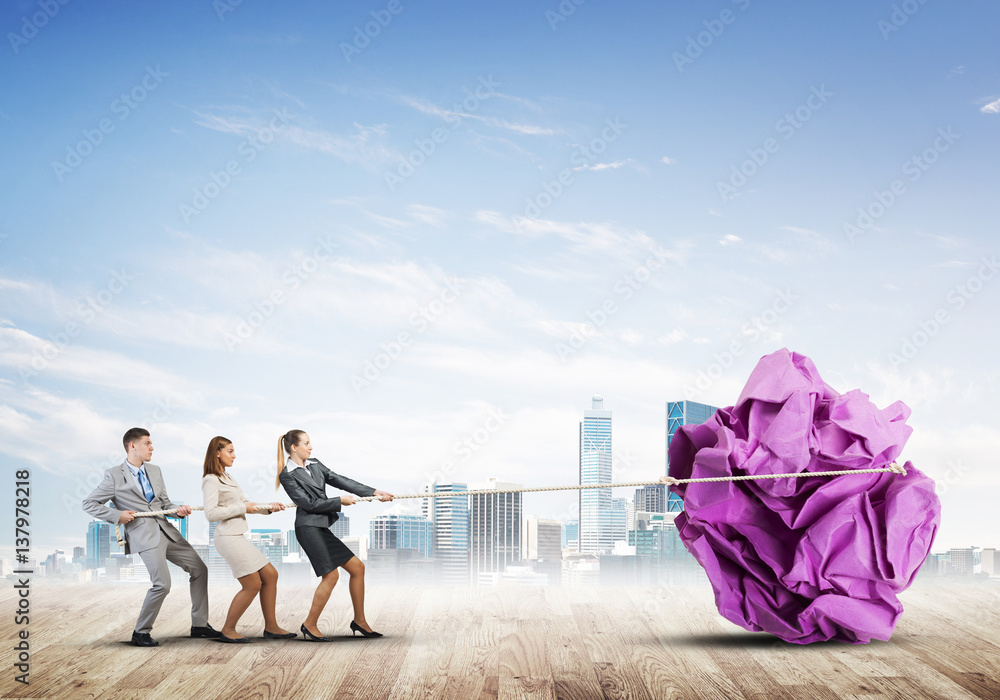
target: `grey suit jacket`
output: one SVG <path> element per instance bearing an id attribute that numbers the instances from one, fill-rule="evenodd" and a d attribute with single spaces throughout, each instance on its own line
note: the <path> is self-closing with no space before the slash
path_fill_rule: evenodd
<path id="1" fill-rule="evenodd" d="M 169 499 L 159 467 L 147 462 L 144 467 L 147 477 L 154 492 L 154 499 L 148 503 L 129 472 L 127 464 L 124 460 L 121 465 L 106 470 L 102 481 L 83 501 L 83 510 L 93 517 L 116 525 L 123 510 L 142 512 L 174 509 L 179 507 Z M 125 539 L 125 553 L 138 553 L 159 546 L 161 533 L 177 542 L 184 540 L 179 531 L 167 521 L 165 516 L 136 518 L 124 525 Z M 110 501 L 115 508 L 105 506 Z"/>
<path id="2" fill-rule="evenodd" d="M 289 471 L 286 467 L 279 475 L 280 482 L 292 501 L 298 506 L 295 521 L 296 528 L 305 525 L 328 528 L 339 518 L 338 512 L 341 508 L 341 497 L 328 498 L 326 494 L 326 484 L 360 496 L 373 496 L 376 489 L 332 472 L 317 460 L 311 459 L 306 462 L 305 469 L 299 468 Z"/>

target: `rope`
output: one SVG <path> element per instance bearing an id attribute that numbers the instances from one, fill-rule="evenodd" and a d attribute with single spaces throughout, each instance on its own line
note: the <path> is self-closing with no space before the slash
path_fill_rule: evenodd
<path id="1" fill-rule="evenodd" d="M 487 489 L 452 492 L 440 492 L 394 495 L 392 500 L 435 498 L 446 498 L 503 493 L 521 493 L 647 486 L 664 484 L 669 485 L 772 479 L 819 477 L 877 473 L 891 473 L 906 475 L 905 467 L 893 462 L 889 467 L 830 471 L 784 473 L 752 475 L 736 475 L 682 479 L 665 476 L 655 481 L 646 481 L 594 484 L 583 484 L 543 487 L 522 487 L 503 489 Z M 177 508 L 169 510 L 138 512 L 134 513 L 134 517 L 155 517 L 176 514 Z M 119 546 L 125 545 L 120 530 L 120 524 L 116 524 L 116 535 Z M 381 500 L 376 496 L 356 497 L 357 502 Z M 266 504 L 256 504 L 259 510 L 271 513 Z M 204 511 L 203 506 L 190 506 L 192 511 Z M 286 508 L 298 507 L 293 503 L 285 503 Z"/>

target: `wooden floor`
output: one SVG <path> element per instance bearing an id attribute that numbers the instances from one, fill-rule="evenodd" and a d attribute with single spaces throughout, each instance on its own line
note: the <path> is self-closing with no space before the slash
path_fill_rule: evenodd
<path id="1" fill-rule="evenodd" d="M 145 589 L 141 586 L 36 586 L 32 591 L 30 686 L 15 683 L 12 665 L 14 591 L 0 588 L 5 632 L 0 698 L 242 698 L 459 698 L 723 698 L 727 699 L 1000 698 L 1000 585 L 919 585 L 904 594 L 905 613 L 891 641 L 857 646 L 828 643 L 799 647 L 738 629 L 717 615 L 709 588 L 441 588 L 369 587 L 369 622 L 387 635 L 378 641 L 344 636 L 351 617 L 346 586 L 338 585 L 322 619 L 322 631 L 339 639 L 329 644 L 255 639 L 241 646 L 188 638 L 187 587 L 176 581 L 152 633 L 162 646 L 146 650 L 127 645 Z M 311 596 L 311 588 L 279 589 L 279 622 L 297 630 Z M 219 629 L 235 587 L 212 587 L 212 624 Z M 254 606 L 244 617 L 239 631 L 254 637 L 263 629 L 260 609 Z"/>

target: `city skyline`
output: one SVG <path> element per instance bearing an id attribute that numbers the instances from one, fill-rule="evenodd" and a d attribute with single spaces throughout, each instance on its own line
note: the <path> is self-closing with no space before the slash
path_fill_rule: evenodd
<path id="1" fill-rule="evenodd" d="M 248 498 L 275 501 L 275 441 L 292 427 L 307 430 L 318 458 L 335 472 L 396 493 L 419 492 L 429 483 L 479 483 L 491 477 L 527 485 L 577 484 L 579 413 L 594 392 L 616 412 L 612 473 L 630 480 L 656 479 L 665 465 L 664 401 L 732 406 L 757 359 L 782 347 L 807 355 L 837 391 L 862 390 L 881 408 L 899 400 L 910 406 L 913 433 L 902 455 L 937 482 L 943 510 L 939 546 L 1000 540 L 991 497 L 1000 483 L 992 399 L 1000 387 L 995 176 L 1000 107 L 995 4 L 920 5 L 899 23 L 891 2 L 674 4 L 639 1 L 617 4 L 462 3 L 451 0 L 374 7 L 306 1 L 289 6 L 180 0 L 167 5 L 93 2 L 43 6 L 27 1 L 5 5 L 3 79 L 4 216 L 0 224 L 0 451 L 7 466 L 31 472 L 33 546 L 72 551 L 89 521 L 78 505 L 108 467 L 121 462 L 121 435 L 134 424 L 148 427 L 173 500 L 198 505 L 204 448 L 215 434 L 234 440 L 234 474 Z M 572 518 L 580 496 L 566 492 L 526 497 L 527 514 Z M 358 504 L 348 509 L 358 533 L 378 514 L 416 512 L 400 504 Z M 290 513 L 252 517 L 254 527 L 288 528 Z M 207 542 L 207 523 L 197 514 L 189 520 L 191 541 Z"/>

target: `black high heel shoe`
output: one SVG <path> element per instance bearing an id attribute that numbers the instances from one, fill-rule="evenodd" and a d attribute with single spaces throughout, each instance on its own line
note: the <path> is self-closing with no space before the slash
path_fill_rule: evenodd
<path id="1" fill-rule="evenodd" d="M 288 639 L 295 638 L 297 635 L 293 632 L 289 632 L 284 634 L 272 633 L 264 629 L 263 637 L 267 639 Z"/>
<path id="2" fill-rule="evenodd" d="M 350 625 L 350 629 L 352 630 L 352 637 L 356 636 L 356 633 L 361 633 L 363 637 L 370 638 L 379 638 L 384 636 L 382 634 L 374 631 L 368 631 L 364 629 L 353 620 Z"/>
<path id="3" fill-rule="evenodd" d="M 303 623 L 300 628 L 304 638 L 310 641 L 321 642 L 326 642 L 333 641 L 332 639 L 324 636 L 317 636 L 308 631 L 308 630 Z"/>

